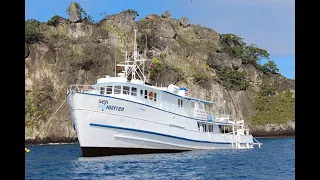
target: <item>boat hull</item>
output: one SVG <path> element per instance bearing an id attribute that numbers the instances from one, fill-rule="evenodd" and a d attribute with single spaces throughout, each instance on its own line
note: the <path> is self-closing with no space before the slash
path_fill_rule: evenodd
<path id="1" fill-rule="evenodd" d="M 74 92 L 69 94 L 67 99 L 72 119 L 74 123 L 78 138 L 82 151 L 83 157 L 105 156 L 114 155 L 137 154 L 164 153 L 173 153 L 191 150 L 204 149 L 230 149 L 235 147 L 235 138 L 238 138 L 239 147 L 244 148 L 252 148 L 253 141 L 251 135 L 242 135 L 235 136 L 231 134 L 200 132 L 197 129 L 197 120 L 182 116 L 143 104 L 117 98 L 90 94 Z M 102 107 L 101 102 L 108 102 Z"/>
<path id="2" fill-rule="evenodd" d="M 156 149 L 136 148 L 126 148 L 106 147 L 81 147 L 82 153 L 84 157 L 95 157 L 104 156 L 121 155 L 140 154 L 146 154 L 165 153 L 177 153 L 186 151 L 188 150 L 180 150 L 160 149 Z"/>

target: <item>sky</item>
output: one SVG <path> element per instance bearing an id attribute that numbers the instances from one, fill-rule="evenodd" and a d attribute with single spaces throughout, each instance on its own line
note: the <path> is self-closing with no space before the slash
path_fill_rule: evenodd
<path id="1" fill-rule="evenodd" d="M 46 23 L 52 16 L 57 15 L 67 18 L 66 10 L 71 2 L 78 2 L 85 11 L 97 21 L 104 17 L 100 15 L 104 13 L 108 15 L 118 13 L 127 9 L 134 9 L 140 14 L 136 19 L 144 18 L 149 14 L 156 14 L 161 15 L 166 9 L 171 13 L 171 17 L 179 19 L 185 15 L 192 24 L 196 24 L 213 29 L 219 33 L 232 33 L 242 37 L 247 44 L 255 44 L 259 47 L 267 50 L 270 54 L 270 59 L 274 60 L 280 70 L 281 74 L 290 79 L 295 79 L 295 4 L 294 0 L 77 0 L 25 0 L 25 20 L 33 18 Z M 264 63 L 267 61 L 263 60 L 260 62 Z"/>

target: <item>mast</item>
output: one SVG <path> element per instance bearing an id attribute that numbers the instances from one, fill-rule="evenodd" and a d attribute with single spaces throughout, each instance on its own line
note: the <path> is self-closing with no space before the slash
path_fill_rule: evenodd
<path id="1" fill-rule="evenodd" d="M 133 49 L 134 53 L 134 60 L 137 60 L 137 54 L 138 56 L 137 49 L 136 38 L 136 34 L 137 30 L 138 29 L 134 28 L 134 51 Z"/>
<path id="2" fill-rule="evenodd" d="M 118 76 L 116 74 L 117 63 L 116 65 L 117 52 L 116 50 L 115 64 L 115 72 L 113 73 L 115 73 L 114 77 Z"/>
<path id="3" fill-rule="evenodd" d="M 122 64 L 117 64 L 117 66 L 121 66 L 125 69 L 121 72 L 125 74 L 123 75 L 124 74 L 120 74 L 126 78 L 128 78 L 131 72 L 132 79 L 136 79 L 136 75 L 144 84 L 146 82 L 146 78 L 144 74 L 144 64 L 146 60 L 140 55 L 137 49 L 137 30 L 138 29 L 134 28 L 134 36 L 133 53 L 129 58 L 126 51 L 126 55 L 125 60 Z M 143 69 L 141 71 L 141 65 Z"/>

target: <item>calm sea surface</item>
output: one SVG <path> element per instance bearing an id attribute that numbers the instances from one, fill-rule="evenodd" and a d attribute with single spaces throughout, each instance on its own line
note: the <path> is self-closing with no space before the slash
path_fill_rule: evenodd
<path id="1" fill-rule="evenodd" d="M 82 157 L 81 149 L 78 144 L 46 145 L 32 146 L 28 147 L 31 151 L 26 153 L 25 174 L 26 179 L 129 179 L 230 179 L 266 179 L 271 180 L 282 179 L 295 180 L 295 138 L 256 138 L 264 144 L 260 149 L 256 145 L 254 149 L 244 150 L 201 150 L 171 154 L 126 155 L 120 156 L 99 157 L 89 158 Z"/>

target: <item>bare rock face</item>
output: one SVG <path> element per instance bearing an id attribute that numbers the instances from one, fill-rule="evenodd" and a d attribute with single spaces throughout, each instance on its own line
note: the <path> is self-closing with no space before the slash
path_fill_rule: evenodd
<path id="1" fill-rule="evenodd" d="M 111 15 L 109 16 L 107 21 L 109 21 L 113 23 L 116 27 L 121 28 L 131 28 L 132 24 L 135 22 L 135 18 L 139 15 L 134 11 L 130 10 L 126 10 L 117 14 Z"/>
<path id="2" fill-rule="evenodd" d="M 169 22 L 165 21 L 159 21 L 159 22 L 154 29 L 154 35 L 157 37 L 167 38 L 171 38 L 175 37 L 176 33 L 172 26 Z"/>
<path id="3" fill-rule="evenodd" d="M 171 14 L 169 11 L 165 11 L 162 15 L 161 17 L 166 18 L 170 18 Z"/>
<path id="4" fill-rule="evenodd" d="M 73 1 L 70 5 L 70 11 L 69 18 L 70 22 L 71 22 L 75 23 L 80 21 L 81 19 L 80 12 L 78 8 L 76 3 L 74 2 Z"/>
<path id="5" fill-rule="evenodd" d="M 277 124 L 272 123 L 264 125 L 259 125 L 253 126 L 251 127 L 252 131 L 252 134 L 255 136 L 262 136 L 266 137 L 271 136 L 294 136 L 295 132 L 295 121 L 293 120 L 285 123 Z"/>
<path id="6" fill-rule="evenodd" d="M 190 26 L 190 23 L 186 17 L 182 17 L 179 21 L 180 21 L 180 23 L 183 27 L 187 27 Z"/>
<path id="7" fill-rule="evenodd" d="M 160 16 L 156 14 L 149 14 L 151 15 L 147 15 L 146 18 L 147 19 L 149 19 L 160 18 Z"/>
<path id="8" fill-rule="evenodd" d="M 25 58 L 27 58 L 28 57 L 30 53 L 29 47 L 25 42 Z"/>
<path id="9" fill-rule="evenodd" d="M 81 37 L 85 37 L 91 34 L 92 30 L 91 26 L 89 25 L 87 25 L 83 23 L 73 23 L 72 25 L 71 23 L 68 29 L 68 37 L 72 38 L 76 38 L 76 39 Z"/>
<path id="10" fill-rule="evenodd" d="M 210 54 L 208 58 L 208 65 L 213 68 L 224 67 L 235 68 L 239 68 L 242 62 L 242 60 L 234 57 L 228 54 L 224 53 L 223 53 L 214 52 Z"/>

